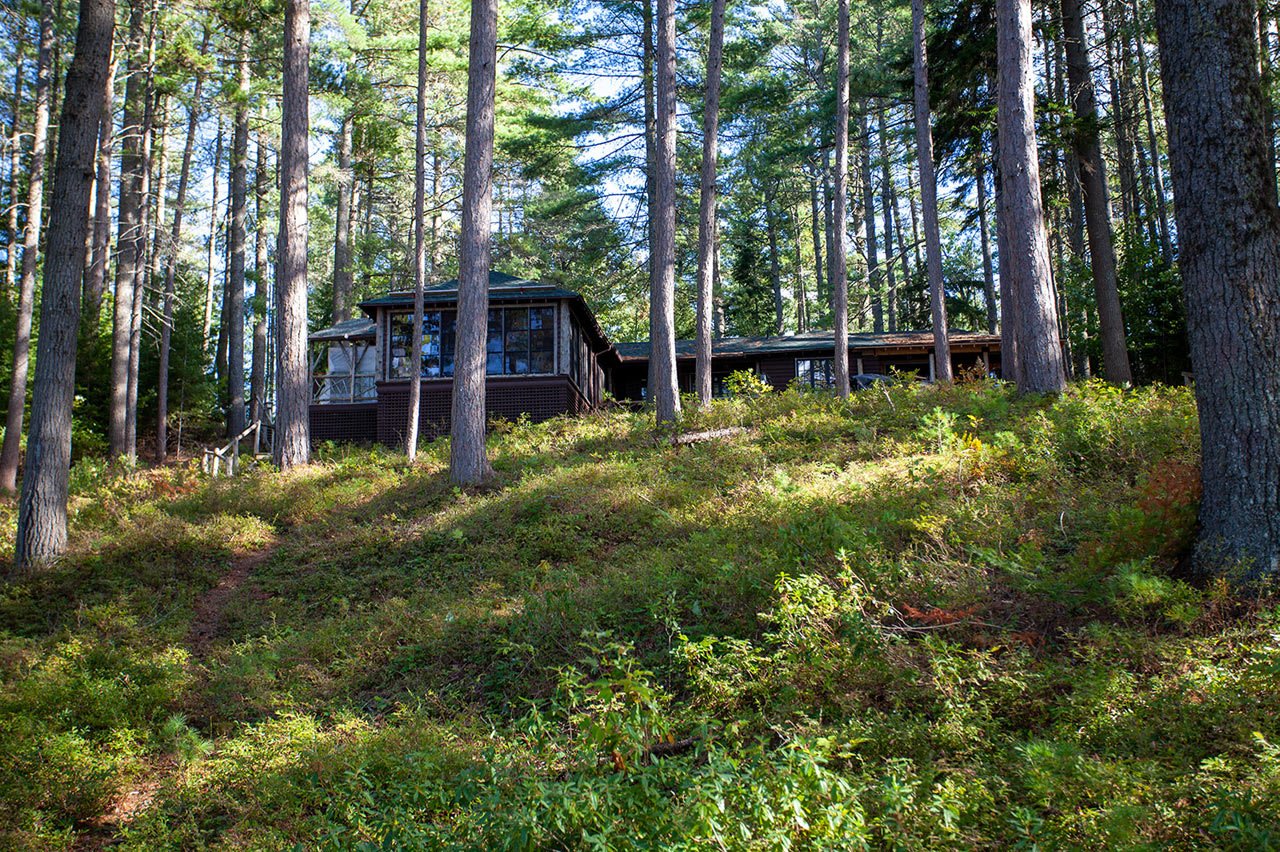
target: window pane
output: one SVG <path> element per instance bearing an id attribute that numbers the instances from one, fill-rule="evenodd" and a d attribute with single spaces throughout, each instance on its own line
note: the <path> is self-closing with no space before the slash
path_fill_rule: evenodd
<path id="1" fill-rule="evenodd" d="M 554 369 L 554 357 L 552 352 L 534 352 L 531 357 L 531 372 L 536 373 L 552 373 Z"/>
<path id="2" fill-rule="evenodd" d="M 441 375 L 446 376 L 453 376 L 454 357 L 456 340 L 456 312 L 448 311 L 442 313 L 441 324 Z"/>
<path id="3" fill-rule="evenodd" d="M 507 374 L 525 374 L 530 372 L 530 363 L 527 354 L 523 352 L 516 354 L 512 354 L 509 350 L 506 360 Z"/>
<path id="4" fill-rule="evenodd" d="M 554 308 L 550 307 L 542 307 L 530 309 L 530 328 L 535 330 L 540 329 L 554 330 Z"/>
<path id="5" fill-rule="evenodd" d="M 492 375 L 501 375 L 503 372 L 503 358 L 501 354 L 490 353 L 487 357 L 486 370 L 487 374 Z"/>
<path id="6" fill-rule="evenodd" d="M 499 309 L 491 309 L 489 312 L 487 346 L 487 351 L 491 353 L 502 353 L 502 311 Z"/>
<path id="7" fill-rule="evenodd" d="M 544 352 L 554 352 L 554 331 L 551 327 L 542 329 L 537 329 L 530 332 L 530 345 L 532 350 Z"/>
<path id="8" fill-rule="evenodd" d="M 511 308 L 505 310 L 505 316 L 506 330 L 509 332 L 515 330 L 527 330 L 529 327 L 529 309 L 525 308 Z"/>
<path id="9" fill-rule="evenodd" d="M 527 331 L 512 331 L 508 329 L 505 339 L 505 351 L 508 356 L 523 356 L 527 357 L 529 349 L 529 342 L 530 333 Z"/>

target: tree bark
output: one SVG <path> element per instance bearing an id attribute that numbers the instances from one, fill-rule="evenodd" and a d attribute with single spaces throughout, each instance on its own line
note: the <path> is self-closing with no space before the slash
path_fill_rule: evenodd
<path id="1" fill-rule="evenodd" d="M 1145 127 L 1151 159 L 1151 169 L 1161 247 L 1166 263 L 1173 263 L 1174 253 L 1168 209 L 1167 197 L 1152 103 L 1146 49 L 1143 42 L 1140 9 L 1136 0 L 1131 0 L 1134 18 L 1135 44 L 1138 62 L 1140 90 L 1142 98 Z"/>
<path id="2" fill-rule="evenodd" d="M 277 426 L 273 451 L 277 464 L 284 470 L 310 463 L 309 399 L 310 389 L 307 349 L 308 145 L 309 124 L 308 79 L 310 48 L 310 0 L 288 0 L 285 13 L 280 170 L 281 201 L 278 243 L 277 304 L 279 331 L 277 381 Z"/>
<path id="3" fill-rule="evenodd" d="M 1002 256 L 1002 280 L 1007 272 L 1017 317 L 1017 381 L 1022 392 L 1061 392 L 1066 385 L 1041 197 L 1034 113 L 1033 43 L 1030 0 L 997 0 L 998 96 L 998 119 L 1000 139 L 1000 176 L 1004 187 L 1001 196 L 1008 254 Z"/>
<path id="4" fill-rule="evenodd" d="M 142 325 L 144 299 L 149 281 L 147 264 L 151 214 L 151 182 L 155 119 L 155 33 L 157 10 L 153 0 L 147 11 L 150 18 L 147 39 L 147 52 L 144 62 L 146 73 L 143 122 L 141 130 L 141 205 L 136 262 L 134 266 L 133 300 L 129 331 L 129 351 L 127 367 L 125 433 L 126 456 L 131 465 L 137 460 L 137 407 L 140 372 Z"/>
<path id="5" fill-rule="evenodd" d="M 199 128 L 200 106 L 204 77 L 202 70 L 197 69 L 189 108 L 187 133 L 184 145 L 174 209 L 174 217 L 165 259 L 164 285 L 157 385 L 157 436 L 156 459 L 158 464 L 163 464 L 167 458 L 168 446 L 168 395 L 173 322 L 176 294 L 176 276 L 180 251 L 180 242 L 196 138 Z M 206 27 L 199 52 L 202 58 L 207 50 L 210 33 Z"/>
<path id="6" fill-rule="evenodd" d="M 917 155 L 919 166 L 921 200 L 934 341 L 935 377 L 937 381 L 949 382 L 953 379 L 950 355 L 940 232 L 938 219 L 936 178 L 934 164 L 928 77 L 928 68 L 924 0 L 912 0 L 914 43 L 914 94 Z"/>
<path id="7" fill-rule="evenodd" d="M 998 329 L 998 314 L 992 254 L 990 246 L 990 233 L 987 205 L 986 170 L 983 148 L 983 140 L 979 137 L 975 142 L 975 168 L 980 244 L 982 256 L 984 279 L 984 295 L 988 333 L 995 334 Z"/>
<path id="8" fill-rule="evenodd" d="M 863 210 L 868 271 L 867 277 L 871 303 L 873 330 L 877 335 L 885 332 L 884 313 L 884 295 L 879 267 L 877 227 L 875 209 L 875 196 L 872 178 L 870 133 L 865 102 L 859 120 L 860 136 L 862 140 L 860 162 L 863 199 Z"/>
<path id="9" fill-rule="evenodd" d="M 722 62 L 725 0 L 712 0 L 710 40 L 706 72 L 703 124 L 703 145 L 700 178 L 698 247 L 698 290 L 696 312 L 696 347 L 695 364 L 697 395 L 702 406 L 709 404 L 712 394 L 712 317 L 714 294 L 714 272 L 717 217 L 717 175 L 719 103 Z M 816 242 L 818 224 L 814 219 L 815 252 L 820 266 L 820 250 Z M 816 218 L 816 183 L 812 193 Z"/>
<path id="10" fill-rule="evenodd" d="M 850 57 L 849 0 L 838 0 L 836 111 L 835 120 L 835 165 L 831 254 L 835 257 L 831 276 L 834 342 L 833 372 L 836 392 L 842 398 L 848 397 L 850 392 L 850 376 L 848 346 L 848 287 L 846 242 L 847 236 L 848 163 Z"/>
<path id="11" fill-rule="evenodd" d="M 676 368 L 674 317 L 675 261 L 676 82 L 675 13 L 674 0 L 658 0 L 658 18 L 655 74 L 656 78 L 654 188 L 655 207 L 653 221 L 655 229 L 651 237 L 654 271 L 650 292 L 652 389 L 658 424 L 674 423 L 680 415 L 680 402 Z"/>
<path id="12" fill-rule="evenodd" d="M 210 226 L 207 249 L 204 315 L 202 330 L 203 350 L 207 353 L 210 347 L 212 331 L 215 294 L 214 260 L 216 253 L 217 236 L 219 223 L 218 208 L 219 173 L 222 163 L 224 144 L 224 131 L 221 115 L 218 115 L 211 180 Z"/>
<path id="13" fill-rule="evenodd" d="M 817 165 L 810 175 L 810 212 L 811 240 L 813 248 L 815 283 L 814 300 L 818 304 L 819 322 L 821 321 L 821 305 L 827 297 L 824 270 L 824 252 L 822 240 L 822 215 L 820 195 L 817 176 Z"/>
<path id="14" fill-rule="evenodd" d="M 882 104 L 877 112 L 878 134 L 881 156 L 880 160 L 881 172 L 881 202 L 883 221 L 885 257 L 884 261 L 887 285 L 886 298 L 887 327 L 890 332 L 896 332 L 898 328 L 898 291 L 894 266 L 894 215 L 896 211 L 896 195 L 893 190 L 885 111 Z"/>
<path id="15" fill-rule="evenodd" d="M 349 112 L 344 116 L 339 132 L 338 159 L 338 194 L 336 208 L 334 259 L 333 304 L 332 321 L 337 323 L 351 318 L 351 302 L 354 286 L 354 280 L 351 267 L 352 252 L 351 239 L 353 179 L 352 158 L 354 115 Z"/>
<path id="16" fill-rule="evenodd" d="M 426 207 L 427 88 L 428 76 L 427 44 L 429 19 L 427 0 L 419 0 L 418 62 L 414 174 L 415 178 L 413 231 L 414 310 L 411 353 L 413 366 L 410 372 L 408 407 L 408 418 L 405 435 L 405 451 L 410 462 L 416 461 L 420 413 L 425 281 L 427 272 L 427 247 L 425 229 Z"/>
<path id="17" fill-rule="evenodd" d="M 485 450 L 486 402 L 486 350 L 489 276 L 491 264 L 490 229 L 496 88 L 497 0 L 472 0 L 460 262 L 453 394 L 451 416 L 450 477 L 455 484 L 470 485 L 482 483 L 491 473 Z"/>
<path id="18" fill-rule="evenodd" d="M 1103 354 L 1103 366 L 1105 378 L 1116 384 L 1131 384 L 1132 378 L 1126 345 L 1123 315 L 1118 292 L 1116 266 L 1105 165 L 1099 135 L 1099 123 L 1091 73 L 1081 0 L 1062 0 L 1062 9 L 1070 99 L 1076 119 L 1072 142 L 1079 169 L 1086 227 Z"/>
<path id="19" fill-rule="evenodd" d="M 9 138 L 10 152 L 10 162 L 8 178 L 8 216 L 6 254 L 6 293 L 14 291 L 18 284 L 16 247 L 19 239 L 19 176 L 22 166 L 22 138 L 20 124 L 24 78 L 25 42 L 20 39 L 14 39 L 14 87 L 11 105 L 11 121 Z"/>
<path id="20" fill-rule="evenodd" d="M 266 208 L 270 182 L 268 168 L 267 146 L 262 134 L 258 133 L 255 145 L 255 217 L 254 314 L 255 318 L 253 334 L 250 376 L 250 390 L 249 405 L 251 422 L 263 422 L 266 418 L 266 381 L 268 350 L 269 265 L 267 251 Z"/>
<path id="21" fill-rule="evenodd" d="M 769 244 L 770 283 L 773 295 L 774 311 L 774 335 L 782 335 L 785 329 L 785 312 L 782 288 L 780 255 L 779 251 L 777 218 L 775 212 L 777 202 L 775 193 L 765 193 L 765 207 L 766 231 Z"/>
<path id="22" fill-rule="evenodd" d="M 230 193 L 231 215 L 229 241 L 229 264 L 226 314 L 227 330 L 227 428 L 229 437 L 238 435 L 245 427 L 244 379 L 245 280 L 247 239 L 247 174 L 249 131 L 249 63 L 245 48 L 242 43 L 237 61 L 238 75 L 230 167 Z"/>
<path id="23" fill-rule="evenodd" d="M 61 129 L 51 199 L 41 310 L 41 333 L 38 340 L 26 472 L 23 478 L 15 545 L 15 570 L 18 574 L 58 557 L 67 546 L 67 505 L 76 350 L 88 220 L 87 213 L 104 98 L 102 93 L 108 81 L 115 12 L 114 0 L 81 0 L 75 54 L 67 75 L 60 122 Z"/>
<path id="24" fill-rule="evenodd" d="M 1156 6 L 1176 215 L 1181 244 L 1180 263 L 1187 305 L 1188 331 L 1200 420 L 1203 491 L 1195 563 L 1201 572 L 1220 574 L 1240 570 L 1255 577 L 1280 572 L 1280 359 L 1280 213 L 1267 142 L 1263 94 L 1254 46 L 1253 0 L 1160 0 Z"/>
<path id="25" fill-rule="evenodd" d="M 1121 200 L 1122 219 L 1126 227 L 1133 227 L 1140 212 L 1136 184 L 1133 143 L 1130 137 L 1127 74 L 1120 67 L 1119 53 L 1115 42 L 1117 38 L 1113 21 L 1112 0 L 1102 0 L 1099 7 L 1102 19 L 1111 105 L 1109 117 L 1115 133 L 1117 154 L 1117 163 Z"/>
<path id="26" fill-rule="evenodd" d="M 114 307 L 108 419 L 109 456 L 130 458 L 127 436 L 128 390 L 134 293 L 142 246 L 142 215 L 145 167 L 142 151 L 142 136 L 146 94 L 143 43 L 145 16 L 145 0 L 129 0 L 129 29 L 126 48 L 126 74 L 124 116 L 121 133 L 120 178 Z"/>
<path id="27" fill-rule="evenodd" d="M 33 137 L 29 168 L 27 213 L 24 235 L 22 267 L 17 310 L 11 381 L 3 446 L 0 450 L 0 492 L 12 494 L 16 489 L 23 421 L 25 412 L 31 335 L 34 307 L 36 268 L 43 214 L 45 159 L 50 117 L 51 59 L 54 37 L 52 5 L 46 0 L 42 5 L 38 54 Z"/>
<path id="28" fill-rule="evenodd" d="M 99 133 L 96 166 L 95 213 L 93 218 L 91 260 L 85 276 L 82 322 L 83 332 L 86 340 L 96 339 L 98 335 L 102 304 L 105 297 L 111 250 L 111 185 L 113 150 L 115 141 L 113 112 L 116 59 L 114 54 L 108 70 L 107 83 L 103 90 L 102 123 Z"/>

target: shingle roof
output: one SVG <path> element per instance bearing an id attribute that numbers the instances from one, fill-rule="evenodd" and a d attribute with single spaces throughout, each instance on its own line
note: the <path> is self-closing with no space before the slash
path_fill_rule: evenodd
<path id="1" fill-rule="evenodd" d="M 489 277 L 489 300 L 500 301 L 533 298 L 562 299 L 578 296 L 576 292 L 556 286 L 491 270 Z M 424 287 L 424 301 L 428 304 L 455 301 L 459 283 L 457 278 Z M 413 291 L 398 291 L 361 302 L 360 307 L 365 309 L 387 306 L 412 305 L 414 298 Z"/>
<path id="2" fill-rule="evenodd" d="M 373 339 L 375 335 L 375 325 L 372 319 L 361 317 L 340 322 L 328 328 L 319 330 L 309 335 L 309 341 L 331 341 L 355 339 Z"/>
<path id="3" fill-rule="evenodd" d="M 722 357 L 746 356 L 819 350 L 834 347 L 834 333 L 830 331 L 818 331 L 784 336 L 719 338 L 713 341 L 712 348 L 713 356 Z M 891 333 L 856 333 L 848 335 L 850 350 L 883 348 L 932 347 L 934 334 L 930 331 L 906 331 Z M 952 332 L 948 335 L 952 345 L 999 345 L 999 335 L 968 332 Z M 642 361 L 649 359 L 650 347 L 649 341 L 614 344 L 622 361 Z M 695 340 L 677 340 L 676 345 L 676 358 L 693 358 L 695 354 Z"/>

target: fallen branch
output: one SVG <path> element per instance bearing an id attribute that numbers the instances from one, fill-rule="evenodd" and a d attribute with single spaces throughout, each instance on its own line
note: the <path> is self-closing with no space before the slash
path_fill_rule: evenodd
<path id="1" fill-rule="evenodd" d="M 744 427 L 729 427 L 721 429 L 689 433 L 672 437 L 671 442 L 673 446 L 683 446 L 708 441 L 731 437 L 747 431 Z"/>

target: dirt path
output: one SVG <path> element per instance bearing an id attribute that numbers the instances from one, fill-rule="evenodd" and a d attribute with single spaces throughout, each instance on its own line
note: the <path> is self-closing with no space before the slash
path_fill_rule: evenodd
<path id="1" fill-rule="evenodd" d="M 197 659 L 206 656 L 210 646 L 222 633 L 227 606 L 252 573 L 273 555 L 276 547 L 270 546 L 264 549 L 252 552 L 238 557 L 217 585 L 200 596 L 194 604 L 194 613 L 188 633 L 188 645 Z"/>

